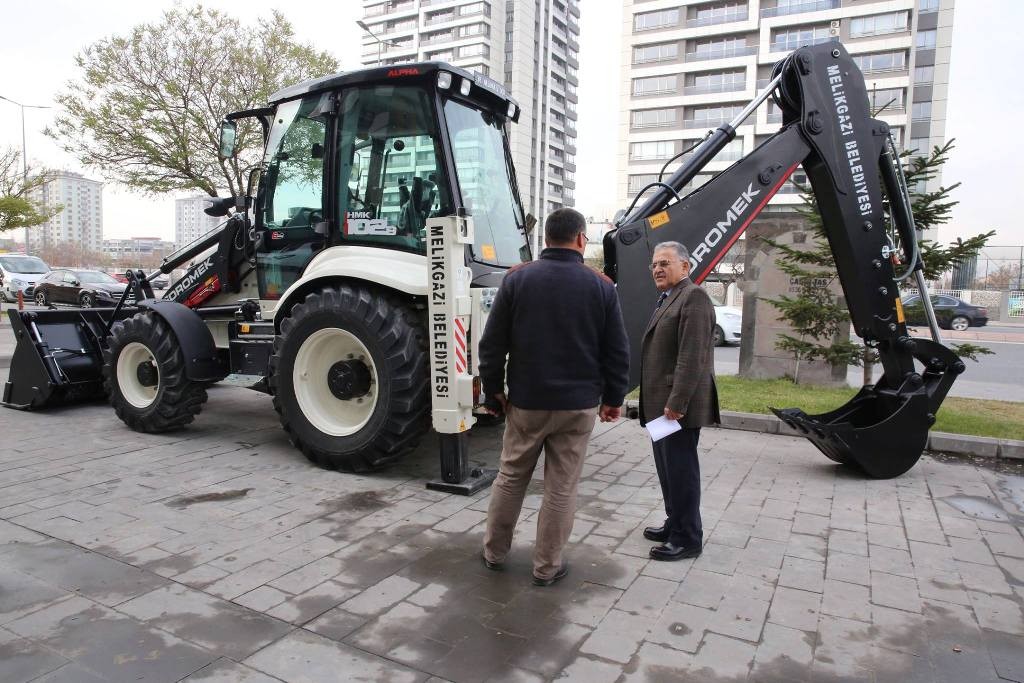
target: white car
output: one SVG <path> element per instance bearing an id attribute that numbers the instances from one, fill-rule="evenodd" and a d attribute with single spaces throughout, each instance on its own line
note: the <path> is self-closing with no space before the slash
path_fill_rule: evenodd
<path id="1" fill-rule="evenodd" d="M 722 346 L 732 344 L 739 344 L 741 340 L 741 334 L 742 312 L 739 308 L 721 305 L 715 305 L 716 323 L 717 323 L 713 334 L 713 342 L 715 346 Z"/>
<path id="2" fill-rule="evenodd" d="M 22 291 L 27 300 L 31 300 L 35 284 L 50 271 L 49 266 L 36 256 L 16 254 L 0 254 L 0 300 L 5 302 L 17 300 L 18 291 Z"/>

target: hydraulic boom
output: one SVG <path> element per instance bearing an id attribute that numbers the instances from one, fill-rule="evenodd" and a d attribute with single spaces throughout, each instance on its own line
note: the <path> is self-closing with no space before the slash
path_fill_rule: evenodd
<path id="1" fill-rule="evenodd" d="M 885 373 L 875 385 L 865 387 L 845 406 L 822 415 L 808 415 L 796 408 L 775 410 L 776 415 L 810 439 L 829 459 L 858 466 L 871 477 L 895 477 L 911 468 L 920 457 L 939 406 L 965 364 L 940 342 L 933 328 L 933 340 L 909 337 L 900 301 L 898 281 L 913 275 L 925 301 L 927 297 L 909 199 L 887 122 L 872 118 L 863 76 L 844 48 L 835 42 L 798 49 L 776 66 L 768 89 L 745 108 L 735 120 L 716 129 L 668 179 L 657 183 L 649 198 L 631 209 L 605 238 L 606 271 L 616 282 L 633 351 L 634 386 L 638 377 L 640 344 L 656 292 L 646 269 L 656 244 L 670 240 L 681 242 L 691 252 L 691 280 L 700 284 L 797 167 L 802 165 L 813 188 L 856 334 L 877 351 Z M 738 125 L 770 95 L 783 111 L 783 128 L 740 161 L 682 199 L 677 194 L 735 136 Z M 891 256 L 896 246 L 885 227 L 885 201 L 907 264 L 898 279 Z"/>

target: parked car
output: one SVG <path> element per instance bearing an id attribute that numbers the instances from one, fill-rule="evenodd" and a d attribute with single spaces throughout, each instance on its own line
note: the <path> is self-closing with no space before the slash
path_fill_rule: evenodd
<path id="1" fill-rule="evenodd" d="M 88 308 L 96 306 L 112 306 L 118 301 L 125 290 L 127 286 L 107 274 L 96 270 L 58 269 L 50 272 L 35 286 L 34 300 L 37 305 L 66 304 Z"/>
<path id="2" fill-rule="evenodd" d="M 937 321 L 940 327 L 957 331 L 966 330 L 970 327 L 986 326 L 988 320 L 987 308 L 969 304 L 955 297 L 944 295 L 931 295 L 930 297 Z M 921 299 L 917 293 L 903 299 L 903 306 L 907 324 L 914 326 L 922 326 L 927 325 L 927 319 Z"/>
<path id="3" fill-rule="evenodd" d="M 31 300 L 35 284 L 47 273 L 51 270 L 45 262 L 36 256 L 17 254 L 0 254 L 0 302 L 16 301 L 18 291 L 22 292 L 25 298 Z"/>
<path id="4" fill-rule="evenodd" d="M 741 340 L 741 334 L 742 312 L 739 308 L 721 305 L 715 305 L 716 325 L 713 335 L 713 342 L 715 346 L 723 346 L 731 344 L 739 344 Z"/>

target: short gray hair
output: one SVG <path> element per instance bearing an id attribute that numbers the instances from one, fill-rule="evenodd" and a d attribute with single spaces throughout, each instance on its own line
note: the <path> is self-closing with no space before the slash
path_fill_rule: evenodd
<path id="1" fill-rule="evenodd" d="M 659 243 L 655 246 L 654 251 L 666 249 L 671 249 L 675 251 L 679 259 L 684 263 L 690 261 L 690 254 L 686 247 L 677 241 L 667 241 Z"/>

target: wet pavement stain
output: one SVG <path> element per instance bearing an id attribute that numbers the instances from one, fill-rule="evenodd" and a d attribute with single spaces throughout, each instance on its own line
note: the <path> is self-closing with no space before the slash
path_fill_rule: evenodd
<path id="1" fill-rule="evenodd" d="M 388 506 L 389 502 L 384 492 L 377 490 L 369 490 L 350 493 L 339 497 L 321 501 L 317 505 L 334 510 L 346 510 L 375 511 Z"/>
<path id="2" fill-rule="evenodd" d="M 178 509 L 183 509 L 194 504 L 209 502 L 216 502 L 239 499 L 245 497 L 250 492 L 254 490 L 253 488 L 242 489 L 207 493 L 190 496 L 183 496 L 169 500 L 165 502 L 166 506 Z"/>
<path id="3" fill-rule="evenodd" d="M 956 495 L 939 499 L 969 517 L 995 522 L 1011 522 L 1017 524 L 1024 524 L 1024 516 L 1016 515 L 1007 512 L 997 501 L 984 497 L 964 495 Z"/>

